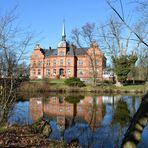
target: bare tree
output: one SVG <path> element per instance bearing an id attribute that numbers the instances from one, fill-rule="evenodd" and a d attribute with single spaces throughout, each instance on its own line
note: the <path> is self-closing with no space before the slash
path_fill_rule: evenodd
<path id="1" fill-rule="evenodd" d="M 98 56 L 96 50 L 98 47 L 97 43 L 96 42 L 96 31 L 95 24 L 87 23 L 85 25 L 80 28 L 82 29 L 77 29 L 77 28 L 72 31 L 72 40 L 74 43 L 75 44 L 85 52 L 86 56 L 87 56 L 89 61 L 90 69 L 89 76 L 90 74 L 93 80 L 93 84 L 96 85 L 97 80 L 98 76 L 98 63 L 97 65 Z M 90 53 L 86 51 L 85 50 L 84 46 L 90 47 L 92 49 L 91 53 Z M 103 58 L 105 57 L 102 54 Z"/>
<path id="2" fill-rule="evenodd" d="M 119 18 L 130 31 L 139 39 L 141 43 L 142 43 L 147 47 L 148 47 L 148 43 L 143 39 L 143 37 L 138 34 L 137 31 L 136 32 L 133 28 L 132 30 L 133 27 L 129 26 L 125 19 L 124 18 L 124 13 L 123 9 L 122 2 L 121 0 L 119 2 L 122 7 L 121 6 L 122 12 L 122 16 L 117 9 L 113 6 L 110 0 L 106 0 L 107 3 L 110 7 L 116 14 Z M 139 4 L 142 4 L 143 6 L 148 5 L 148 2 L 144 1 Z M 147 9 L 147 7 L 142 7 L 145 8 Z M 140 1 L 136 1 L 134 2 L 138 2 Z M 148 21 L 147 19 L 146 22 Z"/>
<path id="3" fill-rule="evenodd" d="M 0 79 L 1 83 L 0 84 L 2 89 L 1 92 L 2 92 L 0 96 L 0 115 L 1 113 L 0 124 L 8 114 L 10 107 L 13 103 L 15 99 L 15 94 L 16 88 L 20 82 L 19 83 L 18 70 L 18 65 L 20 65 L 25 59 L 27 46 L 28 47 L 32 41 L 33 35 L 31 32 L 27 32 L 17 26 L 17 18 L 15 13 L 17 8 L 18 7 L 14 7 L 13 9 L 8 12 L 4 13 L 6 14 L 1 14 L 0 19 Z"/>
<path id="4" fill-rule="evenodd" d="M 143 75 L 147 75 L 148 68 L 148 45 L 146 41 L 147 41 L 148 35 L 147 29 L 148 27 L 148 4 L 147 0 L 133 0 L 129 1 L 129 4 L 131 4 L 136 12 L 137 13 L 138 13 L 140 17 L 139 17 L 138 21 L 130 26 L 126 20 L 125 17 L 124 11 L 124 7 L 121 0 L 119 1 L 117 0 L 117 1 L 121 6 L 122 13 L 120 15 L 119 10 L 120 9 L 116 9 L 112 2 L 108 0 L 106 0 L 111 9 L 112 9 L 123 24 L 135 37 L 131 37 L 138 41 L 138 46 L 135 50 L 139 59 L 137 63 L 140 66 L 138 66 L 141 70 L 139 72 L 139 76 L 142 75 L 144 76 L 140 77 L 142 79 L 147 80 L 147 76 L 146 77 Z"/>
<path id="5" fill-rule="evenodd" d="M 117 19 L 111 17 L 109 21 L 106 24 L 108 25 L 103 25 L 99 28 L 100 36 L 102 40 L 103 45 L 108 55 L 112 58 L 113 66 L 115 74 L 116 85 L 118 86 L 122 86 L 122 85 L 121 81 L 125 81 L 128 73 L 130 72 L 130 67 L 132 63 L 131 64 L 129 64 L 131 60 L 129 59 L 135 57 L 135 59 L 136 61 L 136 56 L 135 52 L 139 46 L 141 42 L 138 39 L 138 41 L 133 38 L 133 34 L 131 31 L 127 31 L 126 27 L 124 27 L 123 23 Z M 134 41 L 134 45 L 131 46 L 131 42 L 133 43 Z M 135 61 L 132 62 L 135 64 Z M 120 82 L 119 80 L 120 78 Z M 133 57 L 130 57 L 131 56 Z"/>

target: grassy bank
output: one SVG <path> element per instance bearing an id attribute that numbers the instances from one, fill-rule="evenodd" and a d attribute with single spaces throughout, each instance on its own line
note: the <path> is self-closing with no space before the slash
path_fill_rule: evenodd
<path id="1" fill-rule="evenodd" d="M 97 86 L 94 86 L 88 85 L 84 87 L 71 87 L 67 86 L 64 84 L 64 80 L 59 80 L 53 79 L 55 80 L 44 80 L 30 81 L 22 83 L 22 84 L 18 89 L 19 92 L 31 92 L 29 93 L 38 92 L 58 92 L 65 93 L 78 92 L 83 93 L 81 92 L 98 93 L 144 93 L 148 91 L 146 85 L 130 85 L 119 87 L 117 87 L 113 85 L 109 84 Z"/>

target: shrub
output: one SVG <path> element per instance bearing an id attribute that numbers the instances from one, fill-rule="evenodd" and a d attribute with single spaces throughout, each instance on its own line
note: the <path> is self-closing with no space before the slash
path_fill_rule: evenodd
<path id="1" fill-rule="evenodd" d="M 79 79 L 79 78 L 74 77 L 72 78 L 67 79 L 64 81 L 66 85 L 71 86 L 76 86 L 81 87 L 85 86 L 84 82 Z"/>

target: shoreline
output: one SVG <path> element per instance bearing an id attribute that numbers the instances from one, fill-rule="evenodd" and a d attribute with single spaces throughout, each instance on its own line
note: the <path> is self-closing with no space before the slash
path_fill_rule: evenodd
<path id="1" fill-rule="evenodd" d="M 125 93 L 125 94 L 129 93 L 134 94 L 143 94 L 147 92 L 148 92 L 147 87 L 146 85 L 129 85 L 120 87 L 116 87 L 115 85 L 108 84 L 100 86 L 94 86 L 88 85 L 84 87 L 71 87 L 64 85 L 66 84 L 62 84 L 54 83 L 54 84 L 46 82 L 47 81 L 39 81 L 37 82 L 23 82 L 21 86 L 17 89 L 18 92 L 33 93 L 39 92 L 40 93 L 92 93 L 96 94 L 100 93 L 111 94 L 120 94 Z"/>

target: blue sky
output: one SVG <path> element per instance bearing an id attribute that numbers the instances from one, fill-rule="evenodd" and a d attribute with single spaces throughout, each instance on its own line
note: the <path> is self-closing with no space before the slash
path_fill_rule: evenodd
<path id="1" fill-rule="evenodd" d="M 66 31 L 67 39 L 70 39 L 71 32 L 74 28 L 78 27 L 78 28 L 85 24 L 87 22 L 93 22 L 97 24 L 98 25 L 104 22 L 111 15 L 112 11 L 106 3 L 105 0 L 0 0 L 0 10 L 3 11 L 8 10 L 18 4 L 18 7 L 17 12 L 19 15 L 19 23 L 21 26 L 28 27 L 36 33 L 37 35 L 36 39 L 39 40 L 40 43 L 43 48 L 48 48 L 50 45 L 52 48 L 56 48 L 58 43 L 61 39 L 62 26 L 63 18 L 65 18 Z M 30 49 L 30 51 L 32 50 L 34 49 Z M 126 9 L 125 12 L 127 12 Z"/>

